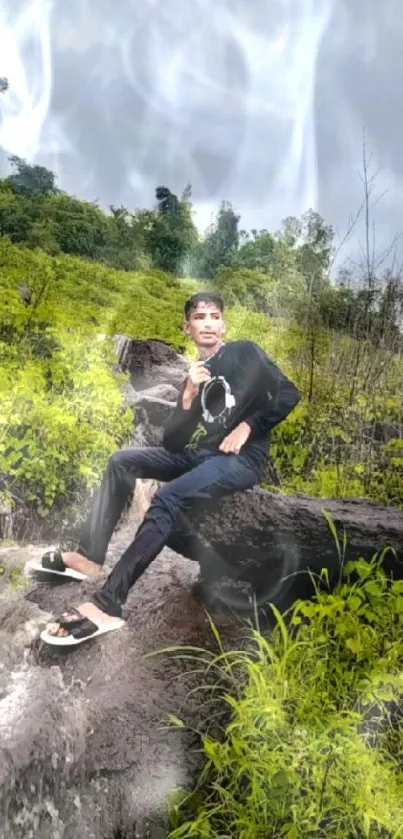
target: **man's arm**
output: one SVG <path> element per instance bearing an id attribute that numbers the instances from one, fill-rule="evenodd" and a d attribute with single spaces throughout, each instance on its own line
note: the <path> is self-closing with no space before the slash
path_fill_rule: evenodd
<path id="1" fill-rule="evenodd" d="M 271 398 L 267 397 L 267 406 L 258 410 L 246 417 L 244 421 L 249 425 L 253 434 L 265 434 L 286 418 L 301 400 L 301 395 L 293 383 L 277 368 L 279 376 L 273 380 L 275 385 L 273 388 L 274 394 L 270 390 Z"/>
<path id="2" fill-rule="evenodd" d="M 170 418 L 164 427 L 163 438 L 163 445 L 168 451 L 177 452 L 183 450 L 196 427 L 201 415 L 201 410 L 200 399 L 196 396 L 191 403 L 189 407 L 184 408 L 184 396 L 187 385 L 187 379 L 181 386 L 176 406 Z"/>
<path id="3" fill-rule="evenodd" d="M 265 434 L 287 417 L 300 401 L 301 395 L 297 388 L 282 372 L 260 347 L 252 342 L 243 342 L 238 363 L 242 384 L 239 396 L 240 408 L 243 402 L 244 411 L 240 421 L 246 422 L 251 429 L 251 433 Z M 263 398 L 264 404 L 258 410 L 248 413 L 247 406 L 259 396 Z"/>

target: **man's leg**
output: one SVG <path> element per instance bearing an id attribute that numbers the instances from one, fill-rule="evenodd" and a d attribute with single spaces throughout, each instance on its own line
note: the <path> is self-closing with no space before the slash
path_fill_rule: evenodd
<path id="1" fill-rule="evenodd" d="M 145 447 L 119 450 L 110 457 L 101 485 L 95 496 L 91 509 L 83 528 L 77 552 L 62 554 L 66 565 L 84 573 L 96 574 L 104 563 L 107 549 L 112 535 L 125 507 L 133 496 L 137 478 L 171 481 L 193 467 L 195 459 L 186 453 L 171 453 L 161 447 Z"/>
<path id="2" fill-rule="evenodd" d="M 206 457 L 192 470 L 173 480 L 157 491 L 134 540 L 114 567 L 102 588 L 93 598 L 93 604 L 106 615 L 120 617 L 122 606 L 125 602 L 130 589 L 165 545 L 178 519 L 185 511 L 189 512 L 199 502 L 249 488 L 257 484 L 259 476 L 247 458 L 241 455 L 227 455 L 218 453 Z M 85 604 L 85 612 L 91 612 L 91 604 Z M 91 613 L 96 620 L 96 611 Z"/>

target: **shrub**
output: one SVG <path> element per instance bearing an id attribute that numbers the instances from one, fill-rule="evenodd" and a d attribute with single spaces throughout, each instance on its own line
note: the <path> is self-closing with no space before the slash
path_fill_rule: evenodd
<path id="1" fill-rule="evenodd" d="M 218 674 L 212 701 L 219 691 L 232 716 L 220 740 L 207 735 L 202 736 L 205 763 L 196 794 L 176 793 L 171 802 L 171 839 L 305 839 L 310 836 L 326 839 L 371 838 L 389 839 L 399 836 L 403 822 L 403 728 L 400 716 L 392 728 L 390 720 L 393 707 L 398 707 L 403 691 L 401 634 L 403 623 L 403 581 L 393 581 L 384 574 L 383 554 L 367 562 L 361 559 L 346 565 L 338 588 L 332 592 L 318 588 L 314 601 L 299 601 L 284 618 L 275 610 L 276 626 L 269 639 L 257 631 L 252 632 L 253 648 L 241 654 L 222 650 L 208 662 L 209 671 Z M 172 716 L 171 723 L 182 726 L 184 722 Z"/>
<path id="2" fill-rule="evenodd" d="M 91 488 L 98 482 L 108 457 L 123 441 L 128 439 L 133 423 L 133 413 L 123 407 L 123 397 L 117 385 L 122 378 L 113 373 L 108 363 L 104 345 L 91 338 L 59 331 L 57 336 L 62 345 L 50 361 L 40 363 L 30 359 L 20 368 L 16 360 L 0 370 L 0 392 L 2 403 L 0 422 L 0 472 L 14 501 L 22 499 L 44 516 L 54 506 L 70 502 L 82 487 Z"/>

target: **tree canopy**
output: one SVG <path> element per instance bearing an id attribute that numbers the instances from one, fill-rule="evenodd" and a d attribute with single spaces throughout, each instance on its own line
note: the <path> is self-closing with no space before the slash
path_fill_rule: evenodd
<path id="1" fill-rule="evenodd" d="M 99 262 L 124 271 L 155 269 L 181 277 L 191 277 L 201 280 L 222 291 L 228 301 L 242 302 L 250 308 L 276 315 L 287 314 L 306 318 L 311 330 L 321 325 L 376 342 L 395 341 L 400 334 L 403 291 L 400 277 L 392 272 L 371 277 L 370 289 L 351 275 L 351 269 L 341 271 L 336 286 L 329 278 L 334 250 L 334 229 L 311 207 L 299 218 L 291 216 L 284 219 L 279 231 L 264 229 L 240 230 L 241 218 L 229 201 L 222 201 L 211 225 L 204 235 L 199 234 L 193 219 L 192 185 L 188 182 L 179 198 L 166 184 L 156 186 L 154 207 L 133 209 L 112 206 L 106 211 L 93 202 L 85 201 L 64 192 L 58 187 L 56 175 L 44 166 L 31 164 L 16 155 L 9 157 L 12 173 L 0 181 L 0 235 L 8 236 L 13 243 L 24 243 L 32 249 L 40 249 L 51 255 L 63 253 Z M 0 79 L 0 92 L 8 88 L 7 79 Z"/>

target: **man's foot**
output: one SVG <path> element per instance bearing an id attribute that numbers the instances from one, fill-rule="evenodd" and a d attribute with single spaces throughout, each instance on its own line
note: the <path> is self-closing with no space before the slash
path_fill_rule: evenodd
<path id="1" fill-rule="evenodd" d="M 27 562 L 27 569 L 37 572 L 42 572 L 82 581 L 91 578 L 96 578 L 102 575 L 102 570 L 103 566 L 86 558 L 77 552 L 66 552 L 63 555 L 59 549 L 47 551 L 39 560 L 32 559 Z"/>
<path id="2" fill-rule="evenodd" d="M 66 566 L 87 576 L 99 576 L 102 572 L 102 566 L 90 560 L 76 552 L 67 552 L 61 554 L 64 562 Z"/>
<path id="3" fill-rule="evenodd" d="M 115 624 L 117 619 L 103 612 L 94 604 L 90 602 L 88 602 L 81 605 L 78 610 L 73 610 L 66 612 L 63 616 L 63 621 L 68 623 L 70 618 L 74 622 L 76 611 L 78 611 L 82 617 L 88 618 L 92 621 L 99 627 L 107 625 L 108 623 Z M 70 633 L 57 622 L 52 622 L 47 625 L 46 630 L 49 635 L 59 637 L 67 637 Z"/>

